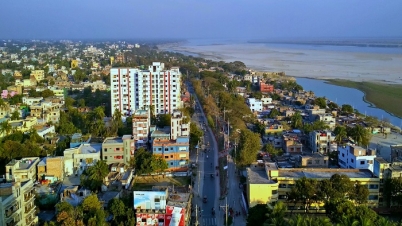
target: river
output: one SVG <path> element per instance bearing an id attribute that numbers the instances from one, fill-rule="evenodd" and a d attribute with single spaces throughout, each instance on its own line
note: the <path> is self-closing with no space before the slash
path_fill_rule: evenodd
<path id="1" fill-rule="evenodd" d="M 370 116 L 374 116 L 381 120 L 382 119 L 387 119 L 394 125 L 400 127 L 402 123 L 402 119 L 395 116 L 381 109 L 377 108 L 369 103 L 364 101 L 364 93 L 356 89 L 338 86 L 327 83 L 322 80 L 311 79 L 305 78 L 297 78 L 297 83 L 301 85 L 304 89 L 309 91 L 313 91 L 317 97 L 325 97 L 333 101 L 340 106 L 344 104 L 352 105 L 354 109 L 357 109 L 360 113 L 365 114 Z"/>

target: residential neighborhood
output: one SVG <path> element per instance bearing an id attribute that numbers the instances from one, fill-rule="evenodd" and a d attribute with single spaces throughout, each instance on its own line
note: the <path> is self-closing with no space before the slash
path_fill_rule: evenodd
<path id="1" fill-rule="evenodd" d="M 362 198 L 355 193 L 344 193 L 352 202 L 364 204 L 378 213 L 391 213 L 390 206 L 401 206 L 400 200 L 389 198 L 399 192 L 388 190 L 387 181 L 400 177 L 402 170 L 401 135 L 397 128 L 386 121 L 360 114 L 350 105 L 339 106 L 332 100 L 315 96 L 312 91 L 306 91 L 284 72 L 257 72 L 247 68 L 242 62 L 220 63 L 202 59 L 190 60 L 184 55 L 158 51 L 147 45 L 124 42 L 89 43 L 66 41 L 51 43 L 42 41 L 18 42 L 6 41 L 0 49 L 1 72 L 0 126 L 2 175 L 0 186 L 0 225 L 41 225 L 50 221 L 69 222 L 59 214 L 65 202 L 75 208 L 80 208 L 92 199 L 97 200 L 102 210 L 108 210 L 104 217 L 111 225 L 133 219 L 133 225 L 196 225 L 202 222 L 207 226 L 222 225 L 224 217 L 215 217 L 215 208 L 222 215 L 245 225 L 250 208 L 263 204 L 273 208 L 279 202 L 283 202 L 288 213 L 326 213 L 326 198 L 311 195 L 309 202 L 294 190 L 304 180 L 317 184 L 327 182 L 338 187 L 340 177 L 352 186 L 367 189 L 367 195 Z M 111 206 L 120 199 L 123 210 L 131 214 L 117 219 Z M 380 145 L 380 140 L 386 141 L 386 145 Z"/>

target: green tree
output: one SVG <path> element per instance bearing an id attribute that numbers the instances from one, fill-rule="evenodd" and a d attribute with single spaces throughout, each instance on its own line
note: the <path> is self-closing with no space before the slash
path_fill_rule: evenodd
<path id="1" fill-rule="evenodd" d="M 367 186 L 368 185 L 361 185 L 360 182 L 357 181 L 354 186 L 352 191 L 349 196 L 349 199 L 354 200 L 356 203 L 361 204 L 365 204 L 367 201 L 369 194 L 369 190 Z"/>
<path id="2" fill-rule="evenodd" d="M 348 104 L 344 104 L 343 106 L 342 104 L 341 110 L 343 114 L 350 114 L 354 112 L 354 110 L 352 106 Z"/>
<path id="3" fill-rule="evenodd" d="M 296 111 L 294 115 L 291 116 L 291 120 L 292 124 L 291 124 L 293 128 L 298 129 L 302 128 L 303 124 L 302 116 L 301 115 L 299 111 Z"/>
<path id="4" fill-rule="evenodd" d="M 317 199 L 316 197 L 318 184 L 316 180 L 309 178 L 303 177 L 297 180 L 296 181 L 294 188 L 293 186 L 291 192 L 293 195 L 293 199 L 295 199 L 303 204 L 305 208 L 306 212 L 309 212 L 310 207 Z"/>
<path id="5" fill-rule="evenodd" d="M 328 105 L 329 109 L 333 111 L 338 109 L 339 107 L 336 103 L 332 102 L 331 101 Z"/>
<path id="6" fill-rule="evenodd" d="M 45 98 L 54 96 L 54 92 L 48 89 L 46 89 L 42 91 L 41 94 L 42 97 Z"/>
<path id="7" fill-rule="evenodd" d="M 143 148 L 141 148 L 135 151 L 134 161 L 135 159 L 136 173 L 138 175 L 144 174 L 148 174 L 152 173 L 151 162 L 152 154 L 145 149 Z"/>
<path id="8" fill-rule="evenodd" d="M 87 127 L 87 131 L 91 131 L 92 135 L 99 137 L 103 136 L 105 132 L 105 127 L 104 122 L 103 120 L 105 116 L 104 109 L 103 107 L 96 107 L 95 109 L 87 114 L 86 121 Z"/>
<path id="9" fill-rule="evenodd" d="M 67 108 L 72 107 L 75 101 L 74 99 L 70 97 L 66 97 L 65 100 L 65 107 Z"/>
<path id="10" fill-rule="evenodd" d="M 318 105 L 321 109 L 325 109 L 327 105 L 326 103 L 326 99 L 323 97 L 319 97 L 315 99 L 313 103 L 316 105 Z"/>
<path id="11" fill-rule="evenodd" d="M 108 203 L 108 211 L 113 215 L 113 219 L 116 220 L 118 218 L 123 217 L 126 213 L 125 205 L 124 204 L 122 200 L 115 198 L 113 199 L 111 199 Z"/>
<path id="12" fill-rule="evenodd" d="M 358 145 L 363 146 L 368 146 L 370 142 L 371 138 L 371 134 L 370 133 L 367 129 L 360 125 L 356 125 L 355 127 L 351 129 L 351 137 L 356 141 Z"/>
<path id="13" fill-rule="evenodd" d="M 275 108 L 271 109 L 271 110 L 268 116 L 270 118 L 275 118 L 280 115 L 280 112 Z"/>
<path id="14" fill-rule="evenodd" d="M 99 200 L 96 194 L 92 194 L 88 196 L 83 200 L 82 204 L 81 204 L 84 211 L 89 212 L 98 210 L 102 208 L 102 204 Z"/>
<path id="15" fill-rule="evenodd" d="M 281 149 L 277 149 L 271 144 L 265 144 L 263 147 L 263 151 L 267 152 L 272 157 L 270 158 L 274 158 L 283 154 L 283 151 Z"/>
<path id="16" fill-rule="evenodd" d="M 1 122 L 0 125 L 0 134 L 9 135 L 12 130 L 12 127 L 6 119 L 5 121 Z"/>
<path id="17" fill-rule="evenodd" d="M 384 200 L 386 203 L 388 207 L 397 206 L 402 206 L 402 192 L 401 194 L 402 188 L 402 179 L 401 177 L 398 177 L 394 178 L 389 178 L 385 179 L 384 184 Z"/>
<path id="18" fill-rule="evenodd" d="M 190 123 L 190 150 L 194 150 L 195 146 L 197 145 L 200 140 L 200 139 L 203 135 L 203 131 L 200 129 L 198 127 L 195 123 Z"/>
<path id="19" fill-rule="evenodd" d="M 156 125 L 159 127 L 170 126 L 171 126 L 171 115 L 169 114 L 161 114 L 159 115 L 158 116 Z"/>
<path id="20" fill-rule="evenodd" d="M 238 164 L 242 166 L 246 166 L 256 161 L 257 154 L 261 147 L 261 141 L 260 136 L 258 133 L 254 133 L 247 129 L 243 129 L 245 130 L 241 130 L 240 137 L 239 147 L 239 151 L 237 153 L 236 159 Z"/>
<path id="21" fill-rule="evenodd" d="M 104 178 L 108 175 L 109 171 L 109 167 L 108 166 L 104 160 L 100 160 L 95 163 L 95 165 L 88 167 L 84 172 L 81 177 L 81 185 L 82 185 L 89 188 L 90 190 L 94 191 L 98 191 L 103 183 Z"/>
<path id="22" fill-rule="evenodd" d="M 152 172 L 160 173 L 166 171 L 164 170 L 168 169 L 168 163 L 160 156 L 152 155 L 151 160 L 151 166 Z"/>
<path id="23" fill-rule="evenodd" d="M 336 136 L 335 135 L 335 140 L 339 146 L 342 143 L 345 138 L 347 138 L 347 132 L 345 127 L 343 126 L 336 126 L 334 130 L 334 132 Z"/>

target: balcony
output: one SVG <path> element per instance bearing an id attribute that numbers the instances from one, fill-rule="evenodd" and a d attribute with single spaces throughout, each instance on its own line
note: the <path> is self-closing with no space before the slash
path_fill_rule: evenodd
<path id="1" fill-rule="evenodd" d="M 26 221 L 26 225 L 28 226 L 32 226 L 35 225 L 35 221 L 34 223 L 35 217 L 31 216 L 30 216 L 24 221 Z"/>
<path id="2" fill-rule="evenodd" d="M 34 204 L 33 203 L 30 207 L 26 208 L 25 209 L 25 214 L 29 216 L 30 215 L 35 212 L 35 208 L 36 209 Z"/>
<path id="3" fill-rule="evenodd" d="M 32 201 L 35 197 L 34 193 L 27 193 L 29 194 L 25 194 L 24 197 L 24 202 L 28 202 Z"/>

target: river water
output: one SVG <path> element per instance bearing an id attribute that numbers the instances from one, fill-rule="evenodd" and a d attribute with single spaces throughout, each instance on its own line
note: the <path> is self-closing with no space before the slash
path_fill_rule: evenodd
<path id="1" fill-rule="evenodd" d="M 365 114 L 370 116 L 374 116 L 381 120 L 382 119 L 387 119 L 394 125 L 400 127 L 402 123 L 402 119 L 392 115 L 387 112 L 372 105 L 364 101 L 364 93 L 356 89 L 338 86 L 327 83 L 325 81 L 305 78 L 297 78 L 297 83 L 301 85 L 305 89 L 303 90 L 313 91 L 317 97 L 325 97 L 333 101 L 340 106 L 344 104 L 348 104 L 352 106 L 360 112 L 360 113 Z"/>

